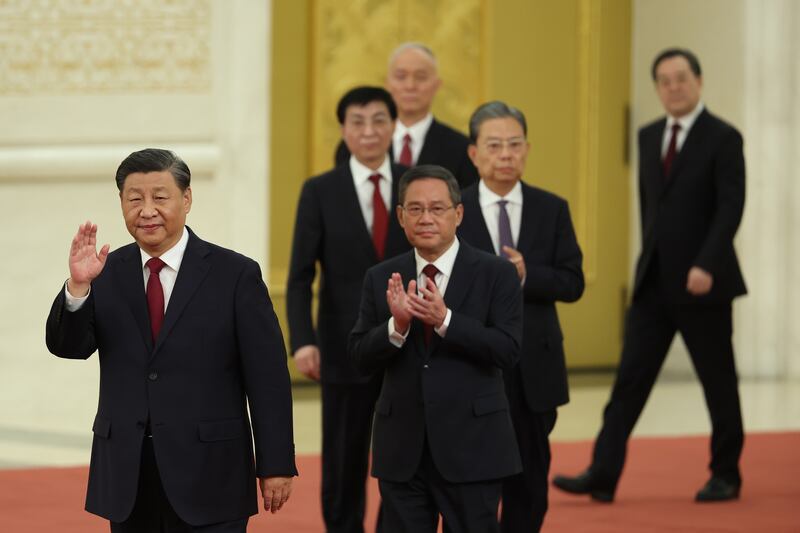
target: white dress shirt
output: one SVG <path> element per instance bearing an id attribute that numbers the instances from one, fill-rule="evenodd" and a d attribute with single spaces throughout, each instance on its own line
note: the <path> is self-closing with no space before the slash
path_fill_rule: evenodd
<path id="1" fill-rule="evenodd" d="M 454 265 L 460 245 L 458 239 L 454 237 L 454 240 L 450 247 L 438 258 L 432 263 L 439 271 L 436 275 L 435 282 L 440 293 L 444 297 L 447 287 Z M 416 266 L 417 280 L 417 287 L 424 286 L 427 280 L 427 276 L 423 273 L 423 269 L 430 263 L 419 255 L 415 247 L 414 252 Z M 389 321 L 388 327 L 389 339 L 392 344 L 398 347 L 402 347 L 411 328 L 403 335 L 396 331 L 394 325 L 394 319 L 392 316 Z M 452 315 L 452 311 L 447 307 L 446 316 L 441 326 L 433 330 L 441 337 L 445 337 Z"/>
<path id="2" fill-rule="evenodd" d="M 351 155 L 349 164 L 362 213 L 368 230 L 372 235 L 373 213 L 373 203 L 374 185 L 368 178 L 374 174 L 380 174 L 381 176 L 379 183 L 380 192 L 390 218 L 393 216 L 390 203 L 391 202 L 392 180 L 390 157 L 385 157 L 383 162 L 377 170 L 373 170 L 367 167 L 358 161 L 355 156 Z"/>
<path id="3" fill-rule="evenodd" d="M 521 183 L 517 182 L 509 193 L 502 197 L 490 190 L 482 179 L 478 184 L 479 190 L 479 201 L 484 219 L 495 250 L 496 254 L 500 255 L 499 220 L 500 206 L 498 202 L 501 200 L 507 200 L 506 208 L 509 218 L 514 245 L 515 249 L 519 241 L 523 200 Z"/>
<path id="4" fill-rule="evenodd" d="M 416 164 L 418 160 L 427 134 L 433 120 L 433 116 L 430 112 L 425 118 L 410 126 L 406 126 L 399 120 L 396 121 L 393 137 L 393 151 L 395 162 L 399 162 L 400 157 L 404 144 L 404 138 L 407 133 L 411 138 L 410 145 L 412 157 L 412 165 Z"/>
<path id="5" fill-rule="evenodd" d="M 681 118 L 677 118 L 667 115 L 667 119 L 665 129 L 663 134 L 661 155 L 663 160 L 667 152 L 672 133 L 672 126 L 677 122 L 681 126 L 676 138 L 676 152 L 680 152 L 690 130 L 699 115 L 704 110 L 704 104 L 699 101 L 694 110 Z"/>
<path id="6" fill-rule="evenodd" d="M 172 293 L 174 288 L 180 266 L 185 253 L 188 241 L 188 231 L 184 228 L 180 240 L 172 247 L 159 257 L 165 264 L 159 275 L 164 294 L 164 309 L 165 313 Z M 79 298 L 72 296 L 67 289 L 65 283 L 66 307 L 68 311 L 76 311 L 82 307 L 89 295 Z M 143 281 L 146 292 L 147 282 L 150 275 L 149 268 L 144 265 L 152 257 L 140 248 L 142 267 Z"/>

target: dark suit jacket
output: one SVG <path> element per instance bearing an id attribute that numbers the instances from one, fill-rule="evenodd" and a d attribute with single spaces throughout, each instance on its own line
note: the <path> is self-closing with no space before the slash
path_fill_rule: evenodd
<path id="1" fill-rule="evenodd" d="M 393 272 L 399 272 L 405 284 L 416 277 L 415 253 L 409 252 L 371 268 L 365 277 L 359 318 L 350 336 L 350 353 L 359 368 L 367 372 L 384 371 L 383 386 L 375 410 L 372 474 L 381 479 L 399 482 L 408 481 L 418 469 L 426 440 L 438 471 L 448 482 L 468 482 L 502 478 L 521 471 L 521 465 L 503 384 L 502 371 L 513 366 L 518 360 L 522 330 L 521 292 L 512 264 L 477 250 L 462 241 L 445 294 L 445 302 L 453 313 L 444 339 L 434 333 L 430 347 L 425 347 L 422 323 L 414 321 L 402 349 L 391 345 L 388 335 L 389 310 L 386 300 L 386 283 Z"/>
<path id="2" fill-rule="evenodd" d="M 305 345 L 317 345 L 321 352 L 321 375 L 323 382 L 348 383 L 365 382 L 368 378 L 356 372 L 347 356 L 347 337 L 357 318 L 361 286 L 367 269 L 378 262 L 370 233 L 365 223 L 348 163 L 323 174 L 312 178 L 304 184 L 298 205 L 286 298 L 292 352 Z M 392 164 L 392 196 L 385 256 L 389 258 L 409 249 L 409 245 L 394 213 L 394 206 L 398 205 L 397 184 L 405 168 Z M 316 334 L 312 320 L 312 284 L 315 278 L 317 261 L 320 265 L 319 304 L 316 327 Z"/>
<path id="3" fill-rule="evenodd" d="M 54 301 L 47 323 L 47 346 L 52 353 L 63 358 L 86 359 L 97 349 L 100 363 L 99 408 L 95 420 L 86 509 L 117 523 L 126 520 L 136 499 L 142 441 L 148 416 L 151 423 L 153 446 L 165 492 L 178 515 L 188 523 L 197 525 L 237 519 L 257 513 L 256 476 L 295 475 L 290 384 L 281 332 L 257 263 L 232 251 L 204 242 L 189 231 L 189 240 L 155 347 L 151 337 L 139 247 L 134 242 L 111 253 L 101 274 L 93 281 L 89 298 L 77 312 L 66 311 L 63 286 Z M 252 419 L 252 433 L 247 411 L 248 402 Z"/>
<path id="4" fill-rule="evenodd" d="M 555 301 L 574 302 L 582 295 L 584 288 L 582 268 L 582 254 L 574 232 L 567 202 L 558 196 L 522 182 L 523 203 L 519 241 L 516 247 L 524 257 L 527 274 L 523 291 L 524 299 L 524 326 L 520 368 L 527 404 L 532 411 L 545 411 L 567 403 L 569 399 L 562 333 L 555 305 Z M 464 218 L 458 230 L 459 237 L 486 252 L 496 253 L 479 203 L 479 187 L 475 185 L 463 191 Z"/>
<path id="5" fill-rule="evenodd" d="M 479 177 L 477 171 L 467 153 L 467 149 L 470 139 L 458 131 L 434 119 L 425 137 L 424 143 L 416 164 L 435 164 L 445 167 L 453 173 L 462 189 L 478 181 Z M 335 154 L 335 161 L 338 166 L 349 161 L 350 153 L 343 141 L 340 141 Z"/>
<path id="6" fill-rule="evenodd" d="M 742 137 L 736 129 L 704 109 L 691 128 L 681 150 L 674 159 L 669 176 L 663 176 L 661 156 L 662 137 L 666 123 L 665 117 L 642 128 L 639 133 L 639 179 L 643 246 L 636 270 L 634 298 L 638 295 L 648 269 L 656 263 L 660 283 L 667 297 L 679 304 L 724 303 L 747 292 L 732 242 L 741 219 L 745 194 L 745 172 Z M 688 272 L 692 266 L 699 266 L 714 276 L 711 293 L 700 297 L 690 295 L 685 289 Z"/>

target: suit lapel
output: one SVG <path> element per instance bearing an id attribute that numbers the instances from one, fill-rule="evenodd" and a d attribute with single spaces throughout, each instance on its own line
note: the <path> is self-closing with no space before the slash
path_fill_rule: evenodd
<path id="1" fill-rule="evenodd" d="M 480 203 L 478 186 L 474 185 L 465 191 L 463 199 L 465 214 L 462 224 L 465 224 L 466 234 L 471 237 L 470 244 L 489 253 L 495 254 L 494 246 L 488 228 L 488 221 L 485 220 Z"/>
<path id="2" fill-rule="evenodd" d="M 437 122 L 434 118 L 425 136 L 421 151 L 417 160 L 417 164 L 424 164 L 427 162 L 433 162 L 442 160 L 440 159 L 437 148 L 442 144 L 438 140 L 441 132 Z"/>
<path id="3" fill-rule="evenodd" d="M 663 193 L 665 186 L 665 179 L 663 173 L 663 162 L 661 157 L 662 143 L 666 119 L 664 118 L 658 122 L 654 128 L 650 139 L 643 139 L 642 148 L 643 153 L 639 154 L 642 159 L 641 164 L 644 174 L 643 176 L 645 183 L 642 184 L 654 191 L 653 198 L 659 198 Z"/>
<path id="4" fill-rule="evenodd" d="M 521 183 L 522 189 L 523 202 L 520 223 L 520 229 L 518 239 L 516 245 L 516 250 L 531 250 L 535 234 L 540 226 L 537 222 L 537 218 L 541 217 L 541 211 L 537 204 L 537 200 L 534 189 L 525 183 Z"/>
<path id="5" fill-rule="evenodd" d="M 354 238 L 359 240 L 364 251 L 372 264 L 377 261 L 377 257 L 369 230 L 366 224 L 359 200 L 358 194 L 355 188 L 352 174 L 348 164 L 340 167 L 341 178 L 342 184 L 340 189 L 341 193 L 338 203 L 341 207 L 341 211 L 342 222 L 354 230 Z"/>
<path id="6" fill-rule="evenodd" d="M 670 173 L 665 181 L 663 193 L 671 188 L 673 184 L 680 175 L 680 171 L 688 159 L 691 159 L 693 152 L 700 149 L 708 117 L 708 111 L 704 109 L 698 116 L 691 128 L 680 150 L 676 155 L 671 168 Z"/>
<path id="7" fill-rule="evenodd" d="M 188 303 L 208 273 L 210 266 L 205 258 L 210 252 L 206 243 L 195 236 L 187 226 L 189 233 L 189 239 L 187 246 L 166 311 L 165 317 L 154 348 L 152 352 L 151 358 L 155 355 L 174 326 Z"/>
<path id="8" fill-rule="evenodd" d="M 402 169 L 405 168 L 393 164 L 391 167 L 392 176 L 391 187 L 392 195 L 388 212 L 389 220 L 386 245 L 385 250 L 385 258 L 387 259 L 407 249 L 409 245 L 404 232 L 397 219 L 396 208 L 399 204 L 399 195 L 398 191 L 399 181 L 403 173 Z"/>
<path id="9" fill-rule="evenodd" d="M 153 343 L 144 284 L 143 269 L 139 247 L 134 243 L 129 245 L 122 255 L 122 260 L 116 266 L 117 281 L 122 290 L 123 296 L 134 318 L 148 352 L 152 351 Z"/>
<path id="10" fill-rule="evenodd" d="M 469 291 L 469 287 L 474 274 L 473 265 L 475 262 L 475 257 L 471 248 L 464 242 L 460 240 L 460 246 L 446 290 L 444 300 L 447 307 L 454 312 L 459 309 L 465 296 Z M 438 348 L 442 341 L 441 337 L 434 333 L 427 351 L 424 348 L 424 334 L 423 337 L 423 349 L 422 353 L 432 354 Z"/>

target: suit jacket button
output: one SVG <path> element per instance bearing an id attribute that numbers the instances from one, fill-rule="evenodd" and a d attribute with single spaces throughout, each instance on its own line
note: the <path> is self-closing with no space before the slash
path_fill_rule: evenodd
<path id="1" fill-rule="evenodd" d="M 429 367 L 428 364 L 424 364 L 423 367 L 425 369 L 427 369 Z"/>
<path id="2" fill-rule="evenodd" d="M 155 381 L 158 379 L 158 375 L 156 371 L 151 371 L 148 376 L 148 379 L 151 381 Z"/>

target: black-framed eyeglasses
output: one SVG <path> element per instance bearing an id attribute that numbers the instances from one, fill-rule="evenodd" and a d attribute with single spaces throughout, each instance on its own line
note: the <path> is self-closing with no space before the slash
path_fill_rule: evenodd
<path id="1" fill-rule="evenodd" d="M 414 204 L 409 206 L 401 206 L 407 215 L 413 218 L 421 217 L 426 211 L 436 218 L 442 217 L 449 209 L 454 209 L 454 205 L 447 206 L 441 205 L 437 205 L 426 207 Z"/>

